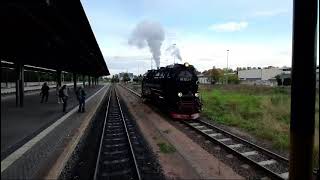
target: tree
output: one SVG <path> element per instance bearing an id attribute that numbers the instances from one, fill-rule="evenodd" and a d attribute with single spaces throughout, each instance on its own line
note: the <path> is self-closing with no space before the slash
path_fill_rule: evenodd
<path id="1" fill-rule="evenodd" d="M 237 75 L 235 74 L 231 74 L 227 75 L 228 77 L 228 84 L 239 84 L 240 82 L 240 80 L 239 80 Z"/>
<path id="2" fill-rule="evenodd" d="M 209 76 L 209 81 L 210 79 L 211 84 L 216 84 L 214 83 L 221 81 L 219 80 L 223 77 L 223 73 L 224 74 L 222 69 L 220 69 L 213 67 L 214 68 L 205 71 L 202 73 L 206 76 Z"/>
<path id="3" fill-rule="evenodd" d="M 119 78 L 117 74 L 115 75 L 113 75 L 111 81 L 113 83 L 119 82 Z"/>
<path id="4" fill-rule="evenodd" d="M 224 73 L 223 74 L 223 70 L 214 68 L 211 70 L 211 74 L 210 74 L 212 79 L 216 82 L 219 82 L 221 78 L 222 78 Z"/>
<path id="5" fill-rule="evenodd" d="M 124 73 L 123 75 L 123 79 L 121 79 L 125 82 L 127 82 L 131 80 L 128 73 Z"/>

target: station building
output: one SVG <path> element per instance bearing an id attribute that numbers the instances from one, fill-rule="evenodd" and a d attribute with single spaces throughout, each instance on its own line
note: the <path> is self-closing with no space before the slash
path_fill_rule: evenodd
<path id="1" fill-rule="evenodd" d="M 276 76 L 281 75 L 284 77 L 290 76 L 291 72 L 291 68 L 285 67 L 281 68 L 273 67 L 270 67 L 266 68 L 255 68 L 243 70 L 239 70 L 238 73 L 238 77 L 241 83 L 241 84 L 256 85 L 260 85 L 277 86 L 278 82 L 277 84 Z"/>

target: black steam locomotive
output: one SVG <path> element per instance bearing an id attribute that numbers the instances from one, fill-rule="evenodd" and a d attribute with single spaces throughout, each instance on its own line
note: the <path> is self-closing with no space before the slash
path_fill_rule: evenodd
<path id="1" fill-rule="evenodd" d="M 144 75 L 142 83 L 142 98 L 153 101 L 157 102 L 167 109 L 168 109 L 171 116 L 176 119 L 198 119 L 202 104 L 199 99 L 198 84 L 198 78 L 195 72 L 195 68 L 187 63 L 182 64 L 176 64 L 163 67 L 157 70 L 150 70 Z"/>

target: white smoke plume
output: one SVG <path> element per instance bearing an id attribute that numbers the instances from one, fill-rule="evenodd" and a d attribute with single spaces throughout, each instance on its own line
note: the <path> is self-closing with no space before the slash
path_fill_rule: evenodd
<path id="1" fill-rule="evenodd" d="M 148 21 L 144 21 L 137 24 L 137 25 L 133 31 L 128 41 L 129 45 L 132 45 L 137 47 L 141 49 L 142 48 L 146 47 L 148 44 L 151 53 L 152 53 L 153 58 L 158 68 L 159 68 L 160 64 L 161 48 L 162 43 L 165 39 L 165 35 L 163 27 L 159 23 L 155 22 Z"/>
<path id="2" fill-rule="evenodd" d="M 177 44 L 175 44 L 171 45 L 168 49 L 167 47 L 166 51 L 169 51 L 171 54 L 173 56 L 181 61 L 182 61 L 182 59 L 179 48 L 175 45 Z"/>

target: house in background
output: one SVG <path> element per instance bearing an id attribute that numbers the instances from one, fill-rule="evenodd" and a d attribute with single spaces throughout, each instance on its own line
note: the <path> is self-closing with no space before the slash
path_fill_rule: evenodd
<path id="1" fill-rule="evenodd" d="M 211 82 L 209 76 L 205 75 L 201 73 L 196 76 L 198 76 L 198 80 L 200 84 L 211 84 Z"/>
<path id="2" fill-rule="evenodd" d="M 266 68 L 251 68 L 244 70 L 238 70 L 238 77 L 240 81 L 241 84 L 256 85 L 262 85 L 273 86 L 277 86 L 278 84 L 276 77 L 276 76 L 280 76 L 285 77 L 290 76 L 291 72 L 291 68 L 286 67 L 282 68 L 278 68 L 270 66 Z"/>

